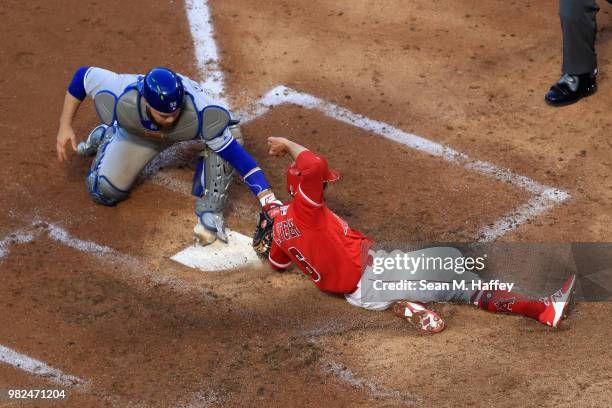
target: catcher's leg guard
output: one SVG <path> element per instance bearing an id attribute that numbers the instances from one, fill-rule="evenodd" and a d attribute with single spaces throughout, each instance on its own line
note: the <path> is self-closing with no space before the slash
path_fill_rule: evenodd
<path id="1" fill-rule="evenodd" d="M 229 189 L 235 172 L 232 166 L 218 155 L 207 147 L 200 155 L 194 176 L 192 194 L 198 197 L 195 208 L 198 218 L 198 222 L 194 228 L 193 233 L 197 241 L 204 245 L 212 243 L 217 237 L 226 243 L 228 238 L 224 228 L 223 211 L 227 202 Z M 229 120 L 228 128 L 232 135 L 240 145 L 244 143 L 238 120 Z M 212 110 L 208 110 L 205 122 L 211 124 L 224 121 L 220 120 L 213 121 L 211 118 L 219 119 L 215 115 L 222 113 Z"/>
<path id="2" fill-rule="evenodd" d="M 110 131 L 105 130 L 104 136 L 98 148 L 96 156 L 87 175 L 86 181 L 88 190 L 93 200 L 97 203 L 104 205 L 112 206 L 125 199 L 129 195 L 128 191 L 122 190 L 113 185 L 107 177 L 99 174 L 99 170 L 105 155 L 107 149 L 112 139 L 113 133 L 113 128 L 109 127 Z M 101 125 L 94 129 L 90 135 L 97 131 L 100 127 L 106 125 Z"/>
<path id="3" fill-rule="evenodd" d="M 97 175 L 97 173 L 90 171 L 87 177 L 87 182 L 88 190 L 93 200 L 98 203 L 103 205 L 112 206 L 128 197 L 129 193 L 130 192 L 121 190 L 114 186 L 106 177 Z"/>
<path id="4" fill-rule="evenodd" d="M 224 241 L 228 241 L 223 224 L 223 211 L 229 197 L 229 188 L 231 184 L 234 172 L 233 167 L 226 161 L 222 159 L 219 155 L 206 148 L 200 158 L 194 180 L 194 188 L 193 193 L 198 197 L 195 208 L 200 224 L 210 231 L 215 232 L 217 236 Z M 197 233 L 194 228 L 194 235 L 203 243 L 208 243 L 209 238 L 200 236 L 204 231 L 197 226 L 195 227 L 199 229 Z"/>
<path id="5" fill-rule="evenodd" d="M 195 174 L 200 176 L 200 180 L 202 192 L 199 197 L 196 203 L 196 212 L 199 214 L 206 212 L 222 212 L 227 202 L 229 196 L 228 192 L 230 187 L 234 172 L 233 167 L 226 161 L 222 159 L 219 155 L 208 149 L 206 149 L 201 157 L 199 164 L 199 171 Z"/>
<path id="6" fill-rule="evenodd" d="M 139 139 L 116 126 L 108 128 L 87 175 L 87 184 L 90 194 L 95 202 L 105 205 L 114 205 L 128 197 L 131 186 L 140 172 L 152 158 L 160 152 L 164 146 L 156 142 Z"/>

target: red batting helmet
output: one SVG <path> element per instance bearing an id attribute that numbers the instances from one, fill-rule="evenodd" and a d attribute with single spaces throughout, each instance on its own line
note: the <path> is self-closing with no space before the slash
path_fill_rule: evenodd
<path id="1" fill-rule="evenodd" d="M 301 173 L 294 161 L 289 167 L 287 171 L 287 190 L 290 195 L 294 197 L 298 190 L 301 179 Z M 323 183 L 333 182 L 340 179 L 340 173 L 332 169 L 328 169 Z"/>

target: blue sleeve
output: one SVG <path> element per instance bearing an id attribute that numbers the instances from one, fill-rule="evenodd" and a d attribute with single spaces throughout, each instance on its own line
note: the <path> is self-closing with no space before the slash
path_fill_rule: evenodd
<path id="1" fill-rule="evenodd" d="M 216 153 L 220 155 L 219 156 L 230 163 L 240 174 L 245 182 L 249 187 L 252 192 L 256 195 L 265 190 L 271 188 L 262 170 L 257 165 L 253 158 L 245 151 L 234 138 L 228 145 Z"/>
<path id="2" fill-rule="evenodd" d="M 77 69 L 68 87 L 68 92 L 73 96 L 81 101 L 85 99 L 86 95 L 84 84 L 84 79 L 86 73 L 90 67 L 84 66 Z"/>
<path id="3" fill-rule="evenodd" d="M 202 197 L 205 189 L 204 185 L 205 181 L 201 179 L 204 172 L 205 161 L 203 157 L 199 156 L 196 164 L 196 168 L 194 174 L 192 182 L 192 195 L 198 197 Z"/>

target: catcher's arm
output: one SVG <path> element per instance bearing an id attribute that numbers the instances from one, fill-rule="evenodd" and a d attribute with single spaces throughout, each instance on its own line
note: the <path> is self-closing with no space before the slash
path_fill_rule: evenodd
<path id="1" fill-rule="evenodd" d="M 68 159 L 66 148 L 69 143 L 74 152 L 77 150 L 76 139 L 76 135 L 72 125 L 74 117 L 75 117 L 78 109 L 82 101 L 75 97 L 68 91 L 65 96 L 62 112 L 60 118 L 60 124 L 56 139 L 56 147 L 58 160 L 62 162 Z"/>

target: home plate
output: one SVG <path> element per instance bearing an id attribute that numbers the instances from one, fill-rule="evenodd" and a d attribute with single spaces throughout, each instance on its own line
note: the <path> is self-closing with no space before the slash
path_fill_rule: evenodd
<path id="1" fill-rule="evenodd" d="M 211 272 L 227 270 L 247 266 L 260 266 L 261 262 L 254 250 L 252 246 L 252 239 L 240 233 L 226 229 L 228 236 L 228 244 L 218 240 L 208 246 L 193 245 L 174 255 L 171 259 L 182 264 L 192 268 L 196 268 L 206 272 Z"/>

